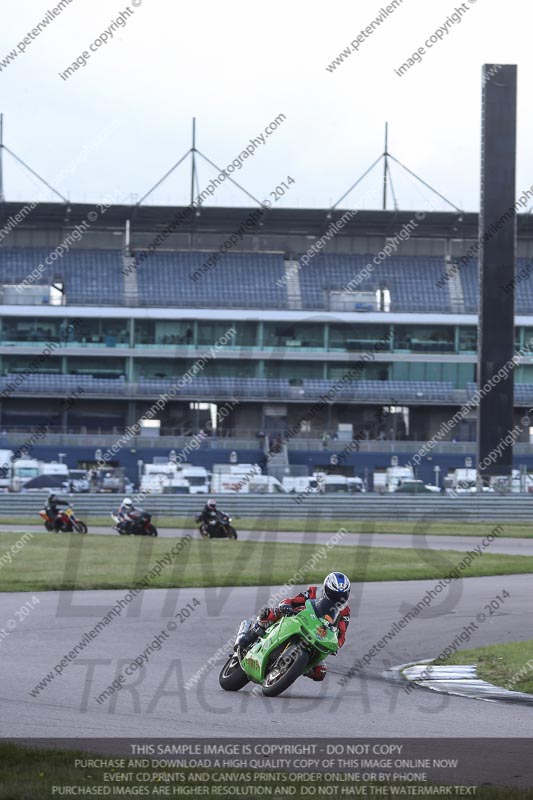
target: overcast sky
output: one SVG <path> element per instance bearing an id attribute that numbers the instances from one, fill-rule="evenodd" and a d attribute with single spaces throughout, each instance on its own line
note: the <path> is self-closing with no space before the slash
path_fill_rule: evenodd
<path id="1" fill-rule="evenodd" d="M 119 0 L 74 0 L 25 47 L 23 40 L 56 4 L 53 0 L 2 0 L 0 7 L 0 64 L 12 50 L 25 49 L 0 70 L 0 110 L 4 115 L 4 143 L 72 201 L 95 202 L 107 196 L 120 203 L 138 199 L 191 147 L 191 117 L 197 117 L 197 148 L 223 168 L 280 113 L 287 119 L 232 175 L 251 193 L 262 200 L 290 175 L 295 181 L 276 207 L 330 207 L 383 151 L 384 121 L 389 120 L 389 151 L 461 209 L 479 209 L 481 65 L 485 62 L 519 64 L 517 193 L 533 184 L 532 30 L 533 10 L 525 0 L 465 0 L 460 23 L 448 24 L 448 32 L 430 49 L 423 44 L 462 3 L 445 0 L 403 0 L 335 71 L 325 69 L 378 15 L 388 0 L 341 0 L 328 4 L 314 0 L 272 0 L 267 4 L 213 0 L 182 4 L 179 0 L 131 0 L 129 6 Z M 400 209 L 445 209 L 447 205 L 392 164 L 393 181 Z M 4 187 L 7 200 L 54 199 L 5 152 Z M 151 204 L 186 204 L 190 197 L 190 160 L 185 161 L 147 201 Z M 342 208 L 381 208 L 381 164 L 341 203 Z M 246 205 L 251 201 L 226 181 L 206 205 Z M 122 12 L 125 23 L 106 44 L 90 52 L 90 46 Z M 87 63 L 64 81 L 60 76 L 84 50 L 91 53 Z M 400 78 L 394 71 L 421 46 L 423 57 Z M 198 159 L 200 189 L 217 173 Z"/>

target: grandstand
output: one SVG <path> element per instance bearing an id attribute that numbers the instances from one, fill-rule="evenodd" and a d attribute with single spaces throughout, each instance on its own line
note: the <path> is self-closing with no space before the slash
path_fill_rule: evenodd
<path id="1" fill-rule="evenodd" d="M 302 267 L 298 261 L 342 213 L 316 210 L 269 210 L 209 268 L 205 265 L 250 214 L 251 208 L 202 208 L 165 234 L 179 210 L 171 208 L 113 206 L 59 257 L 56 252 L 67 235 L 86 220 L 92 205 L 40 204 L 0 242 L 0 282 L 3 291 L 0 312 L 0 426 L 18 445 L 22 436 L 48 414 L 73 466 L 86 459 L 92 436 L 110 437 L 132 424 L 164 393 L 175 387 L 174 395 L 159 413 L 162 452 L 167 452 L 172 438 L 196 432 L 210 416 L 209 407 L 234 397 L 240 402 L 217 432 L 230 441 L 249 442 L 250 452 L 238 455 L 250 461 L 257 449 L 256 432 L 274 433 L 293 427 L 311 407 L 357 366 L 353 379 L 336 388 L 331 402 L 303 425 L 297 439 L 311 441 L 351 423 L 354 432 L 388 408 L 387 421 L 368 428 L 365 453 L 386 443 L 428 440 L 473 393 L 477 381 L 477 260 L 459 261 L 477 239 L 477 214 L 428 212 L 410 236 L 396 244 L 392 256 L 375 258 L 412 218 L 415 212 L 359 211 Z M 527 268 L 533 251 L 533 222 L 528 215 L 518 216 L 518 271 L 527 276 L 516 286 L 516 350 L 523 348 L 533 335 L 533 292 Z M 522 356 L 515 372 L 515 413 L 533 403 L 533 365 L 529 356 Z M 447 438 L 468 442 L 474 450 L 475 420 L 466 420 Z M 0 228 L 21 209 L 18 203 L 0 205 Z M 132 469 L 142 449 L 132 447 L 117 460 Z M 189 383 L 182 380 L 204 354 L 216 350 Z M 71 408 L 57 409 L 57 398 L 82 393 Z M 356 293 L 376 298 L 374 307 L 361 308 Z M 212 461 L 222 458 L 216 447 L 197 456 Z M 355 469 L 363 452 L 351 454 L 349 462 Z M 345 290 L 356 277 L 356 291 Z M 42 447 L 54 449 L 50 436 Z"/>

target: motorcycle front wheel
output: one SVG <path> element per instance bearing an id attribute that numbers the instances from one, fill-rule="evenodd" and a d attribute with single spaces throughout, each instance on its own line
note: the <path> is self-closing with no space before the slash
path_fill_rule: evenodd
<path id="1" fill-rule="evenodd" d="M 227 691 L 237 691 L 244 687 L 249 681 L 248 677 L 241 667 L 237 656 L 235 654 L 231 656 L 223 667 L 219 675 L 219 683 L 222 688 Z"/>
<path id="2" fill-rule="evenodd" d="M 228 534 L 228 538 L 231 539 L 237 539 L 237 533 L 235 529 L 230 525 L 229 524 L 227 528 Z"/>
<path id="3" fill-rule="evenodd" d="M 157 537 L 158 536 L 158 532 L 155 526 L 151 524 L 149 526 L 148 524 L 146 531 L 149 536 Z"/>
<path id="4" fill-rule="evenodd" d="M 263 694 L 268 697 L 273 697 L 279 695 L 288 688 L 304 673 L 309 662 L 309 653 L 301 649 L 301 645 L 297 643 L 293 643 L 284 652 L 272 665 L 265 678 L 262 689 Z"/>
<path id="5" fill-rule="evenodd" d="M 80 521 L 79 521 L 75 523 L 75 531 L 78 533 L 82 534 L 86 534 L 88 531 L 87 525 L 84 523 Z"/>

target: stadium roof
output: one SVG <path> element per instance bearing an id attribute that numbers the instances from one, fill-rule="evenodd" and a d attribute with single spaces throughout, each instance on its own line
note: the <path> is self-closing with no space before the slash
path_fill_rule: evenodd
<path id="1" fill-rule="evenodd" d="M 22 211 L 23 218 L 15 225 L 22 230 L 64 229 L 72 228 L 86 220 L 91 212 L 98 212 L 100 219 L 90 225 L 94 230 L 123 230 L 126 222 L 130 221 L 132 232 L 156 232 L 163 229 L 183 214 L 187 207 L 112 205 L 103 213 L 101 204 L 38 203 L 28 214 L 28 207 L 33 203 L 0 202 L 0 228 Z M 321 236 L 330 223 L 338 221 L 347 210 L 271 208 L 265 211 L 261 221 L 261 234 L 292 234 Z M 420 210 L 361 210 L 345 222 L 338 235 L 371 235 L 386 236 L 396 234 L 401 227 L 409 222 Z M 178 224 L 181 232 L 231 232 L 238 229 L 252 212 L 257 211 L 257 207 L 207 207 L 203 206 Z M 415 236 L 429 237 L 478 238 L 479 213 L 430 211 L 418 224 Z M 533 238 L 533 220 L 529 214 L 517 215 L 517 230 L 521 238 Z"/>

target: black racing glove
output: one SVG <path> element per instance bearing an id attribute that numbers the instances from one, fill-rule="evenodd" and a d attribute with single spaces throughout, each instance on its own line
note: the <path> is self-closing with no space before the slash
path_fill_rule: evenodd
<path id="1" fill-rule="evenodd" d="M 282 616 L 292 616 L 294 612 L 291 606 L 287 604 L 281 604 L 277 609 Z"/>

